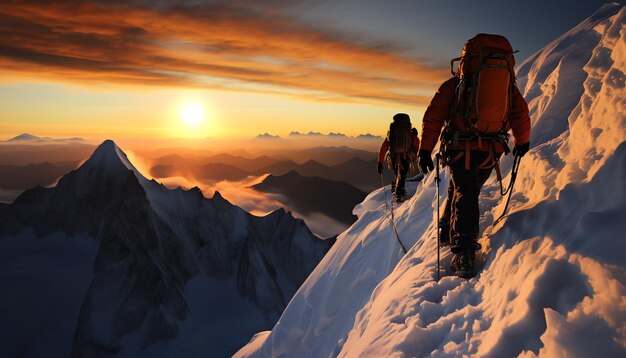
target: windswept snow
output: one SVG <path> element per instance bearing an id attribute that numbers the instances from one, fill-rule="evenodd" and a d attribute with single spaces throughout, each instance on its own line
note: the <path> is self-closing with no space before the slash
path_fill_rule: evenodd
<path id="1" fill-rule="evenodd" d="M 626 7 L 609 3 L 582 23 L 525 61 L 518 70 L 519 86 L 530 105 L 533 126 L 532 149 L 523 159 L 507 218 L 495 227 L 490 227 L 504 206 L 495 177 L 488 182 L 481 195 L 481 227 L 484 231 L 478 265 L 482 268 L 477 277 L 467 281 L 450 276 L 434 281 L 436 260 L 434 181 L 431 174 L 417 187 L 411 200 L 394 210 L 401 239 L 412 248 L 404 258 L 394 236 L 384 202 L 385 194 L 380 190 L 373 192 L 354 210 L 360 219 L 338 238 L 336 243 L 293 298 L 272 331 L 259 333 L 235 357 L 360 357 L 481 356 L 622 357 L 626 356 L 626 207 L 626 117 L 624 79 L 626 48 Z M 442 250 L 442 268 L 449 266 L 449 250 Z M 505 158 L 502 170 L 510 171 L 510 158 Z M 447 178 L 443 177 L 441 190 L 445 193 Z"/>
<path id="2" fill-rule="evenodd" d="M 338 356 L 387 356 L 402 352 L 409 356 L 472 354 L 480 356 L 507 357 L 552 350 L 558 356 L 588 356 L 593 351 L 598 356 L 623 356 L 626 351 L 626 316 L 624 256 L 626 252 L 626 243 L 619 239 L 626 225 L 618 223 L 626 210 L 626 200 L 622 184 L 619 192 L 608 192 L 606 187 L 626 182 L 626 144 L 623 144 L 591 182 L 584 184 L 572 184 L 562 191 L 560 200 L 542 203 L 530 209 L 517 211 L 509 216 L 504 226 L 493 235 L 482 273 L 475 279 L 468 281 L 446 276 L 438 284 L 432 281 L 433 251 L 430 247 L 416 247 L 374 291 L 365 307 L 359 313 Z M 556 326 L 548 326 L 552 321 L 568 330 L 562 330 Z M 449 255 L 445 254 L 444 263 L 449 264 Z M 425 258 L 422 263 L 415 256 Z"/>

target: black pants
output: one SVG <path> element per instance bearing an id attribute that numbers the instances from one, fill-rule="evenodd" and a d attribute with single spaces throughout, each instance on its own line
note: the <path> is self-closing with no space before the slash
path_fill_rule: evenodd
<path id="1" fill-rule="evenodd" d="M 482 151 L 470 151 L 470 166 L 468 171 L 465 166 L 465 157 L 462 157 L 456 162 L 449 164 L 451 180 L 448 189 L 448 197 L 444 206 L 444 211 L 440 219 L 440 225 L 445 228 L 447 223 L 449 223 L 451 243 L 451 250 L 456 253 L 466 251 L 474 251 L 476 246 L 475 243 L 478 237 L 479 231 L 479 204 L 478 200 L 481 189 L 493 170 L 493 166 L 484 169 L 478 168 L 487 158 L 490 153 Z M 458 152 L 454 152 L 449 156 L 454 158 Z"/>
<path id="2" fill-rule="evenodd" d="M 441 214 L 439 221 L 439 225 L 442 230 L 447 230 L 447 234 L 449 235 L 450 228 L 451 210 L 451 204 L 454 194 L 454 186 L 450 177 L 450 180 L 447 191 L 447 196 L 445 202 L 443 206 L 444 210 Z"/>
<path id="3" fill-rule="evenodd" d="M 394 174 L 394 180 L 392 183 L 392 192 L 397 193 L 404 193 L 405 189 L 405 184 L 406 178 L 410 165 L 408 156 L 402 155 L 392 155 L 391 158 Z"/>

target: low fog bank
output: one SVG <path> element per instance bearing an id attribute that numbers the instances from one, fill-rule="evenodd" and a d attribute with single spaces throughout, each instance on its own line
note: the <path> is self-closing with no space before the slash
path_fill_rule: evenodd
<path id="1" fill-rule="evenodd" d="M 211 183 L 201 183 L 182 177 L 173 177 L 157 180 L 170 189 L 180 187 L 184 189 L 189 189 L 193 187 L 198 187 L 203 193 L 205 197 L 212 198 L 216 191 L 220 193 L 225 199 L 232 203 L 257 216 L 264 216 L 277 209 L 282 208 L 291 212 L 294 217 L 303 219 L 312 232 L 321 237 L 326 238 L 336 235 L 350 227 L 321 213 L 315 212 L 305 214 L 297 211 L 290 203 L 289 199 L 278 194 L 258 192 L 250 187 L 262 182 L 268 175 L 252 176 L 240 181 L 222 181 Z"/>

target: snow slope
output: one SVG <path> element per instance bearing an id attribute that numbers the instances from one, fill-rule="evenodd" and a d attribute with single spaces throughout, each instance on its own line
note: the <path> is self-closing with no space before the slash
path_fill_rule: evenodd
<path id="1" fill-rule="evenodd" d="M 508 217 L 495 227 L 490 227 L 504 206 L 495 178 L 488 181 L 481 194 L 482 250 L 477 263 L 483 270 L 469 282 L 449 275 L 434 283 L 436 252 L 434 219 L 435 197 L 434 178 L 430 175 L 417 187 L 411 200 L 395 210 L 398 230 L 405 244 L 413 246 L 404 258 L 394 237 L 383 201 L 390 193 L 379 190 L 372 193 L 354 210 L 360 219 L 338 238 L 336 243 L 293 298 L 273 330 L 259 333 L 234 356 L 239 357 L 362 357 L 478 356 L 497 357 L 521 356 L 624 357 L 626 353 L 626 213 L 626 100 L 624 77 L 626 54 L 626 6 L 608 3 L 590 17 L 521 64 L 518 70 L 518 85 L 529 103 L 533 124 L 532 149 L 523 159 Z M 451 260 L 448 250 L 442 250 L 442 264 L 445 269 Z M 503 170 L 510 171 L 510 157 L 503 160 Z M 447 177 L 444 173 L 441 190 L 445 193 Z"/>
<path id="2" fill-rule="evenodd" d="M 303 222 L 280 208 L 264 217 L 253 216 L 222 198 L 218 192 L 209 200 L 196 188 L 186 191 L 180 189 L 170 190 L 155 181 L 146 179 L 131 163 L 124 152 L 112 141 L 107 140 L 77 169 L 63 176 L 54 188 L 37 187 L 26 191 L 11 204 L 0 204 L 0 356 L 100 356 L 159 357 L 207 355 L 221 357 L 233 353 L 254 332 L 272 327 L 289 300 L 332 244 L 313 235 Z"/>

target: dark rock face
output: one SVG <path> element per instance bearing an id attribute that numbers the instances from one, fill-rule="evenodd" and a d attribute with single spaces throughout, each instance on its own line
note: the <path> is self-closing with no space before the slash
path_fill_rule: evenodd
<path id="1" fill-rule="evenodd" d="M 0 206 L 1 240 L 16 240 L 20 232 L 33 229 L 35 236 L 46 240 L 45 235 L 62 233 L 69 237 L 84 235 L 98 243 L 97 255 L 93 264 L 93 277 L 80 308 L 72 345 L 72 356 L 108 356 L 124 353 L 127 337 L 134 336 L 140 351 L 158 342 L 173 341 L 179 339 L 180 325 L 192 315 L 187 304 L 190 297 L 186 290 L 187 283 L 198 276 L 231 283 L 237 289 L 232 292 L 233 300 L 249 300 L 264 322 L 258 323 L 270 329 L 277 320 L 291 297 L 330 247 L 332 241 L 324 241 L 312 234 L 302 220 L 296 219 L 282 209 L 263 217 L 256 217 L 233 205 L 216 193 L 212 199 L 206 199 L 197 188 L 186 191 L 180 189 L 170 190 L 154 181 L 146 180 L 130 163 L 123 152 L 112 141 L 105 141 L 81 167 L 65 175 L 54 188 L 37 187 L 23 193 L 13 204 Z M 215 351 L 205 353 L 218 355 L 229 354 L 228 348 L 215 347 Z M 241 332 L 242 346 L 255 331 Z"/>
<path id="2" fill-rule="evenodd" d="M 308 213 L 317 212 L 322 213 L 340 222 L 350 225 L 355 222 L 357 218 L 352 213 L 353 208 L 364 200 L 367 194 L 345 182 L 335 181 L 325 179 L 318 177 L 309 177 L 303 176 L 294 170 L 284 175 L 278 176 L 270 175 L 262 182 L 252 187 L 260 191 L 281 194 L 287 197 L 295 210 L 304 213 Z"/>

